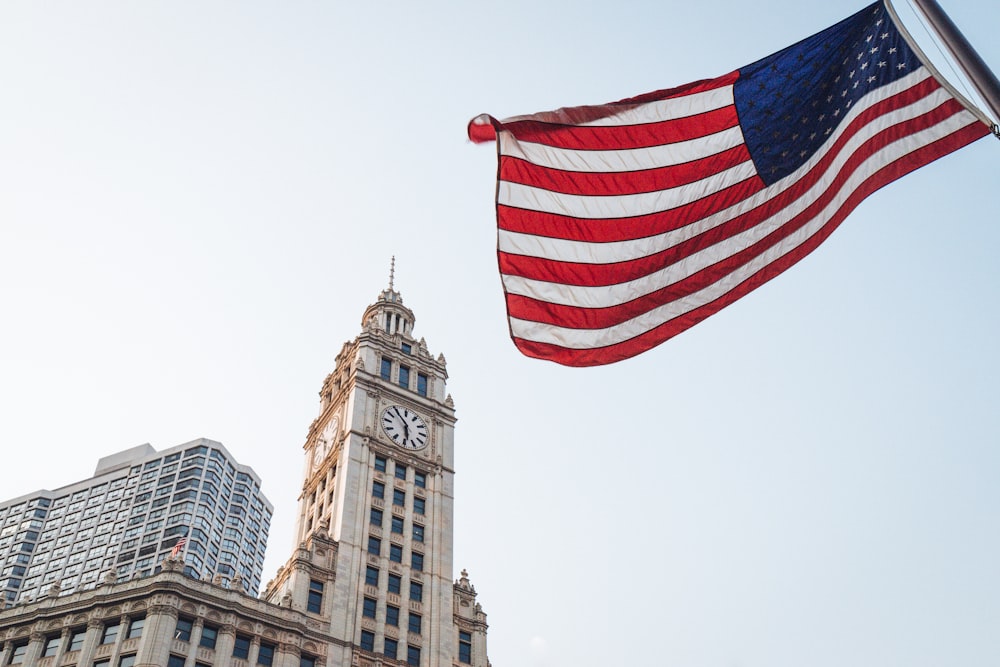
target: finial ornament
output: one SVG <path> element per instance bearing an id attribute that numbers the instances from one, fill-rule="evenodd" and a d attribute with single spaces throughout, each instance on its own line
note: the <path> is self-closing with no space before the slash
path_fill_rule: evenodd
<path id="1" fill-rule="evenodd" d="M 394 292 L 394 275 L 395 259 L 394 254 L 391 258 L 391 263 L 389 281 L 389 290 Z"/>

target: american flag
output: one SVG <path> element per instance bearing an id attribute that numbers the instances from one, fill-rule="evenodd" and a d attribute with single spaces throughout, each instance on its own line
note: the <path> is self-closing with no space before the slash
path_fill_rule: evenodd
<path id="1" fill-rule="evenodd" d="M 183 536 L 176 542 L 171 551 L 170 557 L 175 557 L 179 554 L 186 543 L 187 537 Z"/>
<path id="2" fill-rule="evenodd" d="M 499 164 L 497 196 L 498 256 L 513 341 L 524 354 L 572 366 L 604 365 L 640 354 L 699 322 L 781 273 L 816 248 L 865 197 L 884 185 L 989 133 L 989 119 L 940 83 L 919 58 L 880 1 L 828 29 L 731 74 L 604 105 L 569 108 L 501 120 L 483 114 L 469 122 L 469 138 L 475 142 L 498 141 Z"/>

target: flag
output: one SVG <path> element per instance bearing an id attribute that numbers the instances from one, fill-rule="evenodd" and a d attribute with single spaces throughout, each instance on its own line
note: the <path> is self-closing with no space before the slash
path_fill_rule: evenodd
<path id="1" fill-rule="evenodd" d="M 574 107 L 501 120 L 483 114 L 469 122 L 468 135 L 473 142 L 497 141 L 499 160 L 497 197 L 498 255 L 512 339 L 523 354 L 572 366 L 604 365 L 642 353 L 712 315 L 790 267 L 816 248 L 865 197 L 884 185 L 989 133 L 989 119 L 937 79 L 897 27 L 887 8 L 880 1 L 816 35 L 728 75 L 599 106 Z"/>
<path id="2" fill-rule="evenodd" d="M 186 543 L 186 536 L 182 536 L 175 544 L 172 549 L 170 553 L 170 557 L 173 558 L 177 557 Z"/>

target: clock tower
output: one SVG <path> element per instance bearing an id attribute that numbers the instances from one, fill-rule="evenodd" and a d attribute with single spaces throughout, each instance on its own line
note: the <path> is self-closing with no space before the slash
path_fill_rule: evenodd
<path id="1" fill-rule="evenodd" d="M 424 340 L 413 338 L 415 317 L 395 288 L 391 272 L 389 285 L 363 313 L 360 334 L 342 347 L 320 391 L 319 415 L 310 427 L 304 444 L 305 462 L 296 526 L 296 550 L 262 594 L 263 599 L 306 612 L 330 636 L 325 658 L 326 667 L 393 665 L 444 667 L 465 664 L 486 667 L 486 617 L 464 570 L 455 581 L 453 559 L 454 455 L 455 409 L 446 387 L 447 373 L 444 355 L 432 356 Z"/>

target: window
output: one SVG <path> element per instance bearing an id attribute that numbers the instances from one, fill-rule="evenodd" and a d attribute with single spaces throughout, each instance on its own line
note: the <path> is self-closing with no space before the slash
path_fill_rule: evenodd
<path id="1" fill-rule="evenodd" d="M 55 636 L 47 638 L 43 650 L 42 657 L 54 656 L 58 653 L 61 637 L 59 636 Z"/>
<path id="2" fill-rule="evenodd" d="M 403 520 L 401 517 L 391 516 L 391 532 L 401 534 L 403 533 Z"/>
<path id="3" fill-rule="evenodd" d="M 387 605 L 386 612 L 386 625 L 389 625 L 398 627 L 399 623 L 399 607 Z"/>
<path id="4" fill-rule="evenodd" d="M 413 666 L 418 667 L 420 664 L 420 656 L 421 652 L 419 647 L 411 645 L 407 645 L 407 664 Z"/>
<path id="5" fill-rule="evenodd" d="M 417 602 L 422 602 L 422 593 L 423 587 L 421 583 L 417 582 L 410 582 L 410 600 Z"/>
<path id="6" fill-rule="evenodd" d="M 116 641 L 120 628 L 120 624 L 116 623 L 112 625 L 105 625 L 100 644 L 110 644 Z"/>
<path id="7" fill-rule="evenodd" d="M 8 664 L 13 665 L 18 664 L 22 664 L 28 647 L 27 642 L 15 645 Z"/>
<path id="8" fill-rule="evenodd" d="M 262 665 L 269 666 L 273 665 L 275 650 L 275 645 L 267 644 L 262 642 L 259 647 L 257 662 L 258 665 Z"/>
<path id="9" fill-rule="evenodd" d="M 387 468 L 387 460 L 385 457 L 377 456 L 376 455 L 375 460 L 374 467 L 376 471 L 386 472 Z"/>
<path id="10" fill-rule="evenodd" d="M 70 652 L 81 650 L 86 636 L 86 629 L 81 630 L 76 630 L 71 633 L 70 639 L 70 643 L 67 650 Z"/>
<path id="11" fill-rule="evenodd" d="M 398 383 L 401 387 L 405 388 L 409 388 L 409 381 L 410 371 L 409 367 L 400 364 L 399 369 Z"/>
<path id="12" fill-rule="evenodd" d="M 321 613 L 322 609 L 322 603 L 324 584 L 321 582 L 315 580 L 311 580 L 308 600 L 307 605 L 307 611 L 314 613 Z"/>
<path id="13" fill-rule="evenodd" d="M 184 641 L 190 641 L 191 635 L 193 628 L 193 623 L 191 620 L 183 618 L 178 618 L 175 628 L 174 639 L 178 639 Z"/>
<path id="14" fill-rule="evenodd" d="M 171 654 L 168 658 L 168 662 L 167 667 L 184 667 L 185 663 L 185 658 L 177 655 Z"/>
<path id="15" fill-rule="evenodd" d="M 396 659 L 398 650 L 398 644 L 397 640 L 386 637 L 384 640 L 384 647 L 383 654 L 387 657 L 392 659 Z"/>
<path id="16" fill-rule="evenodd" d="M 248 658 L 251 641 L 250 636 L 236 635 L 232 656 L 245 659 Z"/>
<path id="17" fill-rule="evenodd" d="M 145 618 L 141 617 L 136 619 L 131 620 L 126 638 L 127 639 L 135 638 L 141 636 L 144 624 Z"/>
<path id="18" fill-rule="evenodd" d="M 390 561 L 398 563 L 402 563 L 402 547 L 394 544 L 390 544 L 390 553 L 389 557 Z"/>
<path id="19" fill-rule="evenodd" d="M 371 508 L 370 515 L 370 522 L 372 525 L 381 526 L 383 521 L 383 511 L 376 508 Z"/>
<path id="20" fill-rule="evenodd" d="M 420 634 L 422 630 L 422 617 L 418 614 L 411 612 L 408 619 L 408 631 L 416 634 Z"/>
<path id="21" fill-rule="evenodd" d="M 368 553 L 376 556 L 380 555 L 381 545 L 381 539 L 373 536 L 369 536 L 368 541 Z"/>
<path id="22" fill-rule="evenodd" d="M 388 576 L 388 593 L 400 594 L 401 590 L 401 578 L 399 575 L 391 574 L 391 572 Z"/>
<path id="23" fill-rule="evenodd" d="M 471 664 L 472 644 L 472 638 L 471 633 L 463 631 L 459 631 L 459 662 L 467 664 Z"/>
<path id="24" fill-rule="evenodd" d="M 412 346 L 408 343 L 403 342 L 405 343 L 401 343 L 401 349 L 404 353 L 408 355 L 412 354 Z"/>
<path id="25" fill-rule="evenodd" d="M 422 396 L 427 396 L 427 375 L 418 372 L 417 379 L 417 393 Z"/>
<path id="26" fill-rule="evenodd" d="M 392 363 L 390 359 L 382 358 L 381 360 L 380 375 L 383 380 L 390 380 Z"/>
<path id="27" fill-rule="evenodd" d="M 414 476 L 414 486 L 422 488 L 426 488 L 426 474 L 422 472 L 415 471 Z"/>
<path id="28" fill-rule="evenodd" d="M 366 585 L 374 586 L 378 587 L 379 571 L 377 567 L 367 566 L 366 571 L 365 581 Z"/>
<path id="29" fill-rule="evenodd" d="M 423 542 L 424 540 L 424 527 L 418 524 L 413 524 L 412 529 L 412 536 L 414 541 Z"/>
<path id="30" fill-rule="evenodd" d="M 120 657 L 118 663 L 118 667 L 134 667 L 136 659 L 135 653 L 130 655 L 125 655 Z"/>
<path id="31" fill-rule="evenodd" d="M 202 632 L 199 643 L 199 646 L 214 649 L 216 645 L 218 632 L 217 628 L 206 625 L 202 628 Z"/>
<path id="32" fill-rule="evenodd" d="M 424 564 L 424 555 L 420 553 L 416 552 L 411 552 L 411 568 L 418 571 L 422 571 Z"/>
<path id="33" fill-rule="evenodd" d="M 405 491 L 398 489 L 393 489 L 393 505 L 403 507 L 401 506 L 405 506 Z"/>
<path id="34" fill-rule="evenodd" d="M 363 616 L 365 617 L 374 619 L 376 616 L 376 607 L 377 603 L 375 599 L 371 598 L 365 597 L 363 601 Z"/>
<path id="35" fill-rule="evenodd" d="M 373 498 L 377 498 L 381 499 L 384 498 L 385 486 L 383 483 L 374 480 L 373 485 L 372 494 Z"/>
<path id="36" fill-rule="evenodd" d="M 302 655 L 300 658 L 300 663 L 299 667 L 316 667 L 316 658 L 312 656 Z"/>
<path id="37" fill-rule="evenodd" d="M 413 510 L 415 514 L 424 515 L 425 513 L 425 500 L 422 498 L 415 497 L 413 501 Z"/>
<path id="38" fill-rule="evenodd" d="M 361 635 L 361 640 L 360 645 L 363 650 L 374 651 L 374 633 L 370 632 L 371 631 L 362 630 Z"/>
<path id="39" fill-rule="evenodd" d="M 96 661 L 93 663 L 93 667 L 110 667 L 110 659 L 106 659 L 102 660 Z"/>
<path id="40" fill-rule="evenodd" d="M 397 463 L 395 467 L 394 475 L 396 479 L 405 480 L 406 478 L 406 474 L 407 466 Z"/>

